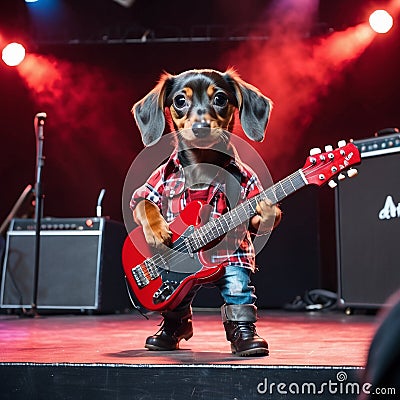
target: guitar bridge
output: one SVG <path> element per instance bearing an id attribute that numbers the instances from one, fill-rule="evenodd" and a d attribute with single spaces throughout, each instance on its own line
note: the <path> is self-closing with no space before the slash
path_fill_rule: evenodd
<path id="1" fill-rule="evenodd" d="M 142 288 L 148 285 L 149 284 L 149 280 L 146 276 L 143 270 L 141 265 L 137 265 L 136 267 L 132 268 L 132 274 L 139 288 Z"/>
<path id="2" fill-rule="evenodd" d="M 154 280 L 160 276 L 159 268 L 163 268 L 163 269 L 167 270 L 168 266 L 165 262 L 162 256 L 156 255 L 147 259 L 142 263 L 132 268 L 132 274 L 139 288 L 143 288 L 149 284 L 150 280 Z"/>

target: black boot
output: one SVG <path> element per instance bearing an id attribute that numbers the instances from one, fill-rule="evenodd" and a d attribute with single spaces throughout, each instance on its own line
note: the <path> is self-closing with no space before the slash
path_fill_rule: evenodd
<path id="1" fill-rule="evenodd" d="M 193 336 L 192 317 L 191 308 L 180 311 L 171 311 L 163 312 L 162 315 L 164 318 L 160 329 L 155 335 L 149 336 L 146 340 L 145 347 L 150 350 L 155 350 L 164 351 L 175 350 L 179 348 L 179 342 L 183 339 L 188 340 Z"/>
<path id="2" fill-rule="evenodd" d="M 222 305 L 221 312 L 227 340 L 231 342 L 231 349 L 232 353 L 241 356 L 267 356 L 269 353 L 267 342 L 257 334 L 255 325 L 254 324 L 257 320 L 257 308 L 251 304 L 244 305 Z"/>

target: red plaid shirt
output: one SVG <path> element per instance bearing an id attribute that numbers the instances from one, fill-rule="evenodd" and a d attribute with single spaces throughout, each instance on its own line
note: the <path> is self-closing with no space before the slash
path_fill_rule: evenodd
<path id="1" fill-rule="evenodd" d="M 229 210 L 225 195 L 225 183 L 216 180 L 205 190 L 193 190 L 185 187 L 185 179 L 184 170 L 175 152 L 168 161 L 155 170 L 146 182 L 134 192 L 130 204 L 132 211 L 140 200 L 146 199 L 156 204 L 159 208 L 163 216 L 168 223 L 174 220 L 191 201 L 200 200 L 211 205 L 210 219 L 219 217 Z M 247 229 L 236 235 L 242 241 L 235 245 L 235 250 L 230 246 L 223 251 L 219 249 L 217 254 L 214 254 L 212 261 L 228 265 L 240 266 L 255 271 L 255 252 L 249 231 Z M 240 194 L 238 203 L 242 202 L 249 198 L 253 197 L 263 190 L 256 174 L 237 157 L 231 159 L 229 167 L 237 169 L 240 186 Z"/>

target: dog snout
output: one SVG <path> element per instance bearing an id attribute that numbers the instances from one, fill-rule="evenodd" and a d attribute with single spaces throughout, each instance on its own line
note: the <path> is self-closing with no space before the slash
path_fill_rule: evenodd
<path id="1" fill-rule="evenodd" d="M 200 121 L 202 122 L 195 122 L 192 126 L 192 130 L 194 135 L 198 138 L 203 138 L 207 137 L 210 133 L 210 127 L 211 129 L 210 123 L 209 123 L 205 121 Z"/>

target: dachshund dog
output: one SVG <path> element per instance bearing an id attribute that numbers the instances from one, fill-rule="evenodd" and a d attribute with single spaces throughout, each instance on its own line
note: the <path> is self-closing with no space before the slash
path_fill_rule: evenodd
<path id="1" fill-rule="evenodd" d="M 223 155 L 231 153 L 228 132 L 233 129 L 235 110 L 238 109 L 240 121 L 244 132 L 252 141 L 263 141 L 271 110 L 271 102 L 253 86 L 243 81 L 234 70 L 229 70 L 224 73 L 209 69 L 191 70 L 176 76 L 164 74 L 156 87 L 143 99 L 133 106 L 132 111 L 142 136 L 143 143 L 147 146 L 155 144 L 161 137 L 164 131 L 166 121 L 164 109 L 169 109 L 171 129 L 179 133 L 179 153 L 183 165 L 201 166 L 205 163 L 223 166 L 225 162 Z M 157 245 L 161 244 L 170 245 L 171 233 L 159 209 L 149 201 L 145 200 L 134 209 L 134 220 L 143 227 L 145 238 L 149 244 Z M 257 205 L 257 215 L 251 219 L 251 226 L 255 232 L 270 232 L 272 219 L 274 228 L 279 222 L 281 217 L 280 210 L 266 199 Z M 204 174 L 199 168 L 193 168 L 188 186 L 204 181 L 199 175 Z"/>
<path id="2" fill-rule="evenodd" d="M 230 141 L 230 133 L 234 125 L 234 118 L 238 115 L 243 131 L 252 141 L 263 141 L 271 110 L 271 101 L 255 87 L 243 81 L 232 68 L 223 73 L 212 69 L 187 70 L 179 75 L 163 74 L 157 86 L 147 95 L 133 106 L 132 111 L 145 146 L 150 146 L 159 141 L 166 127 L 167 120 L 171 130 L 176 133 L 177 162 L 184 170 L 184 183 L 186 189 L 190 189 L 207 197 L 207 185 L 215 179 L 215 169 L 208 167 L 212 165 L 219 169 L 226 169 L 228 164 L 234 160 L 236 152 Z M 223 319 L 227 338 L 231 343 L 232 352 L 242 356 L 251 355 L 268 355 L 268 346 L 266 341 L 258 336 L 253 325 L 256 319 L 255 297 L 253 287 L 249 285 L 248 273 L 255 268 L 254 254 L 251 250 L 252 242 L 248 240 L 241 253 L 228 271 L 237 271 L 222 279 L 219 285 L 226 304 L 222 307 Z M 154 193 L 160 185 L 154 182 L 154 177 L 161 175 L 156 173 L 150 182 L 134 194 L 131 204 L 134 220 L 141 226 L 147 243 L 155 247 L 170 246 L 172 234 L 169 227 L 171 220 L 167 218 L 157 200 L 164 195 L 155 196 Z M 195 293 L 188 293 L 187 299 L 175 310 L 162 313 L 165 321 L 157 334 L 147 338 L 146 347 L 151 350 L 173 350 L 178 348 L 179 342 L 182 338 L 188 339 L 192 336 L 191 313 L 191 302 Z M 251 219 L 248 226 L 249 235 L 269 233 L 280 221 L 281 215 L 279 208 L 271 203 L 267 198 L 258 202 L 255 215 Z M 242 187 L 253 188 L 252 182 L 257 179 L 252 171 L 243 163 L 238 168 L 242 175 Z M 236 291 L 239 280 L 242 286 L 242 292 L 236 298 L 232 293 Z M 244 264 L 247 268 L 237 267 Z"/>

